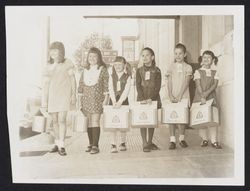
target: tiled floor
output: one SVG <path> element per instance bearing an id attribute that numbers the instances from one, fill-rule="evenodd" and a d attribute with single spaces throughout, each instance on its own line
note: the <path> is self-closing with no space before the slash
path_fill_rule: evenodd
<path id="1" fill-rule="evenodd" d="M 56 153 L 48 153 L 44 154 L 45 151 L 51 148 L 51 144 L 40 144 L 43 142 L 51 143 L 51 138 L 46 134 L 33 137 L 28 140 L 23 140 L 21 145 L 22 151 L 41 151 L 42 155 L 19 157 L 20 163 L 16 176 L 25 179 L 52 179 L 103 178 L 200 178 L 233 177 L 233 163 L 233 151 L 224 146 L 222 150 L 217 150 L 210 147 L 202 148 L 199 146 L 200 142 L 196 130 L 187 130 L 186 139 L 190 147 L 184 149 L 177 146 L 177 150 L 168 150 L 168 129 L 163 127 L 155 130 L 154 142 L 160 147 L 160 151 L 154 151 L 147 153 L 142 153 L 141 139 L 139 129 L 132 129 L 127 136 L 127 142 L 128 150 L 124 152 L 120 152 L 116 154 L 110 153 L 110 132 L 101 132 L 100 145 L 101 153 L 94 155 L 84 152 L 84 150 L 88 143 L 87 137 L 86 133 L 69 133 L 66 143 L 66 148 L 68 155 L 63 158 Z"/>

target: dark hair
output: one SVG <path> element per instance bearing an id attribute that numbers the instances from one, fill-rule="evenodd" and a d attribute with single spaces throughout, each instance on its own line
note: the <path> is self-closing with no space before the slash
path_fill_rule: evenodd
<path id="1" fill-rule="evenodd" d="M 206 55 L 210 55 L 214 61 L 214 64 L 217 65 L 218 61 L 218 57 L 213 54 L 215 53 L 211 52 L 213 51 L 207 50 L 203 52 L 202 56 L 199 56 L 198 61 L 201 65 L 202 59 L 202 58 L 206 53 Z"/>
<path id="2" fill-rule="evenodd" d="M 54 49 L 58 49 L 59 51 L 59 60 L 58 58 L 59 63 L 63 63 L 65 60 L 65 48 L 62 42 L 60 42 L 56 41 L 56 42 L 51 43 L 49 49 L 50 50 Z M 51 64 L 55 63 L 54 62 L 54 58 L 53 60 L 50 56 L 49 59 L 49 61 L 47 61 Z"/>
<path id="3" fill-rule="evenodd" d="M 181 49 L 182 49 L 185 54 L 186 52 L 186 46 L 184 44 L 178 43 L 177 45 L 176 43 L 175 49 L 178 49 L 176 48 Z"/>
<path id="4" fill-rule="evenodd" d="M 116 56 L 115 60 L 113 61 L 116 62 L 121 62 L 125 65 L 125 69 L 126 69 L 128 75 L 131 76 L 132 75 L 132 71 L 130 70 L 132 70 L 130 65 L 126 60 L 124 57 L 120 56 Z M 113 72 L 115 72 L 114 66 L 113 68 Z"/>
<path id="5" fill-rule="evenodd" d="M 102 66 L 106 67 L 106 65 L 103 60 L 102 57 L 101 51 L 97 48 L 96 47 L 92 47 L 88 52 L 87 57 L 87 66 L 85 68 L 89 69 L 90 68 L 90 64 L 88 60 L 90 52 L 91 53 L 97 54 L 98 59 L 97 61 L 98 69 Z"/>
<path id="6" fill-rule="evenodd" d="M 141 53 L 145 50 L 146 50 L 150 52 L 153 57 L 154 55 L 154 58 L 152 62 L 152 65 L 155 66 L 156 64 L 155 59 L 155 55 L 154 51 L 150 48 L 148 47 L 146 47 L 142 49 Z"/>

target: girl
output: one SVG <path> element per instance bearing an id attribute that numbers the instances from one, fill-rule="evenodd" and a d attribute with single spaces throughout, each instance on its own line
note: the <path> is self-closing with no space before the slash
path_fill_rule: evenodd
<path id="1" fill-rule="evenodd" d="M 129 65 L 123 57 L 119 56 L 117 56 L 114 62 L 114 65 L 112 69 L 112 73 L 109 79 L 109 90 L 110 100 L 109 105 L 113 105 L 115 109 L 116 108 L 120 108 L 122 104 L 123 105 L 129 105 L 128 100 L 128 96 L 131 84 L 131 76 L 128 70 L 129 69 L 128 65 Z M 119 147 L 120 152 L 121 151 L 126 151 L 126 131 L 121 129 L 120 128 L 121 138 L 121 143 Z M 117 131 L 113 131 L 113 140 L 111 144 L 111 153 L 117 153 L 117 146 L 116 148 L 117 142 Z"/>
<path id="2" fill-rule="evenodd" d="M 82 75 L 79 82 L 78 93 L 82 94 L 81 101 L 81 105 L 83 114 L 88 118 L 88 127 L 87 129 L 89 141 L 89 145 L 86 150 L 86 152 L 90 152 L 90 154 L 94 154 L 99 153 L 99 146 L 98 146 L 100 134 L 100 117 L 103 112 L 103 105 L 106 105 L 108 101 L 108 83 L 109 75 L 105 64 L 102 59 L 101 51 L 97 48 L 94 47 L 89 50 L 87 57 L 87 64 L 83 70 Z"/>
<path id="3" fill-rule="evenodd" d="M 157 101 L 157 105 L 158 109 L 161 108 L 161 101 L 159 93 L 160 92 L 161 84 L 161 73 L 160 68 L 156 67 L 154 51 L 150 48 L 147 47 L 142 50 L 141 54 L 141 58 L 143 62 L 143 66 L 137 69 L 136 74 L 136 86 L 138 94 L 137 97 L 137 101 L 141 101 L 141 103 L 147 103 L 151 104 L 152 101 Z M 141 128 L 140 130 L 142 138 L 143 146 L 143 151 L 145 152 L 149 152 L 152 150 L 157 150 L 158 148 L 152 141 L 154 132 L 154 128 Z M 147 138 L 147 129 L 148 131 L 148 141 Z"/>
<path id="4" fill-rule="evenodd" d="M 45 80 L 44 90 L 45 96 L 42 102 L 42 107 L 48 109 L 48 113 L 52 115 L 53 124 L 55 139 L 55 145 L 51 152 L 57 152 L 63 156 L 67 154 L 64 147 L 64 143 L 66 132 L 66 120 L 67 112 L 71 109 L 73 109 L 72 105 L 76 105 L 76 84 L 74 75 L 73 71 L 74 67 L 70 60 L 65 58 L 65 49 L 63 43 L 59 42 L 53 42 L 50 46 L 49 52 L 50 58 L 49 63 L 46 67 L 44 72 Z"/>
<path id="5" fill-rule="evenodd" d="M 212 70 L 210 66 L 214 63 L 216 65 L 217 65 L 218 59 L 214 54 L 212 51 L 207 50 L 203 52 L 203 53 L 199 60 L 201 63 L 201 68 L 195 71 L 194 78 L 196 86 L 195 96 L 193 102 L 201 102 L 201 104 L 205 104 L 206 100 L 213 99 L 214 99 L 212 106 L 218 107 L 218 104 L 216 98 L 216 91 L 215 91 L 217 87 L 219 78 L 216 70 Z M 220 149 L 222 148 L 217 141 L 217 127 L 206 127 L 203 129 L 199 129 L 199 134 L 202 139 L 202 141 L 201 146 L 204 147 L 208 146 L 207 130 L 209 130 L 209 135 L 210 133 L 212 147 L 217 148 L 215 149 Z"/>
<path id="6" fill-rule="evenodd" d="M 188 103 L 189 101 L 189 84 L 192 74 L 192 69 L 190 65 L 189 65 L 184 61 L 186 56 L 186 47 L 182 44 L 177 44 L 174 51 L 175 55 L 175 62 L 172 64 L 170 66 L 167 70 L 167 75 L 166 73 L 167 80 L 167 84 L 166 82 L 168 93 L 168 100 L 172 102 L 173 103 L 181 102 L 182 98 L 188 99 Z M 177 126 L 179 129 L 179 142 L 180 146 L 184 148 L 188 146 L 185 140 L 184 141 L 185 135 L 185 125 L 183 124 L 171 124 L 169 125 L 170 133 L 170 142 L 169 149 L 174 149 L 176 148 L 176 144 L 175 129 Z"/>

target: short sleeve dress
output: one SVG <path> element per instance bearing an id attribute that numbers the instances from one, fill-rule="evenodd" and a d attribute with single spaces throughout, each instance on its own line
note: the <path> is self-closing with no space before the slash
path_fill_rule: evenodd
<path id="1" fill-rule="evenodd" d="M 194 80 L 200 80 L 200 84 L 202 89 L 202 91 L 206 91 L 213 85 L 215 80 L 219 80 L 219 78 L 218 74 L 216 70 L 201 68 L 197 70 L 196 69 L 194 76 Z M 218 107 L 218 103 L 216 95 L 216 91 L 215 90 L 211 92 L 205 100 L 214 99 L 212 106 Z M 196 87 L 195 94 L 193 102 L 199 102 L 201 101 L 201 97 L 200 93 L 199 93 L 197 88 Z"/>
<path id="2" fill-rule="evenodd" d="M 175 97 L 177 97 L 179 94 L 181 90 L 182 86 L 185 82 L 186 78 L 186 76 L 192 76 L 192 67 L 186 63 L 184 62 L 182 63 L 174 63 L 170 65 L 170 66 L 167 70 L 166 77 L 171 76 L 172 78 L 172 95 Z M 184 93 L 182 98 L 187 98 L 188 100 L 189 105 L 190 103 L 190 98 L 189 89 L 189 85 L 188 87 Z M 170 100 L 168 93 L 167 95 L 167 99 Z"/>
<path id="3" fill-rule="evenodd" d="M 72 83 L 71 78 L 74 74 L 73 69 L 74 71 L 74 66 L 72 62 L 68 59 L 66 59 L 63 63 L 49 64 L 45 67 L 43 74 L 44 78 L 46 78 L 49 83 L 48 92 L 48 111 L 49 113 L 58 112 L 68 111 L 74 109 L 74 107 L 71 103 L 71 96 L 76 92 L 72 92 Z"/>

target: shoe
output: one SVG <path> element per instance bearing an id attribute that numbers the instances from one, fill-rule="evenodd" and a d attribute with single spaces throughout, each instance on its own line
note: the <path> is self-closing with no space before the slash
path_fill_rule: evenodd
<path id="1" fill-rule="evenodd" d="M 66 152 L 65 148 L 60 148 L 58 151 L 59 155 L 63 156 L 67 155 Z"/>
<path id="2" fill-rule="evenodd" d="M 158 146 L 153 143 L 150 144 L 150 149 L 153 150 L 159 150 Z"/>
<path id="3" fill-rule="evenodd" d="M 174 150 L 176 147 L 176 143 L 174 142 L 170 142 L 169 146 L 169 150 Z"/>
<path id="4" fill-rule="evenodd" d="M 222 148 L 219 144 L 218 142 L 215 142 L 211 144 L 213 148 L 218 149 L 222 149 Z"/>
<path id="5" fill-rule="evenodd" d="M 126 151 L 127 150 L 126 145 L 125 143 L 121 143 L 119 147 L 119 150 L 122 151 Z"/>
<path id="6" fill-rule="evenodd" d="M 201 147 L 207 147 L 208 145 L 208 141 L 207 140 L 203 140 L 201 144 Z"/>
<path id="7" fill-rule="evenodd" d="M 55 145 L 50 151 L 50 153 L 58 152 L 59 149 L 57 145 Z"/>
<path id="8" fill-rule="evenodd" d="M 185 140 L 183 140 L 179 142 L 179 145 L 183 148 L 189 147 L 188 146 L 188 145 Z"/>
<path id="9" fill-rule="evenodd" d="M 151 151 L 150 146 L 151 145 L 147 145 L 143 147 L 143 152 L 150 152 Z"/>
<path id="10" fill-rule="evenodd" d="M 86 152 L 90 152 L 92 148 L 92 146 L 90 144 L 85 151 Z"/>
<path id="11" fill-rule="evenodd" d="M 118 151 L 116 145 L 113 145 L 112 143 L 111 148 L 111 153 L 118 153 Z"/>
<path id="12" fill-rule="evenodd" d="M 99 153 L 99 148 L 96 146 L 92 146 L 92 148 L 90 152 L 90 154 L 95 154 Z"/>

